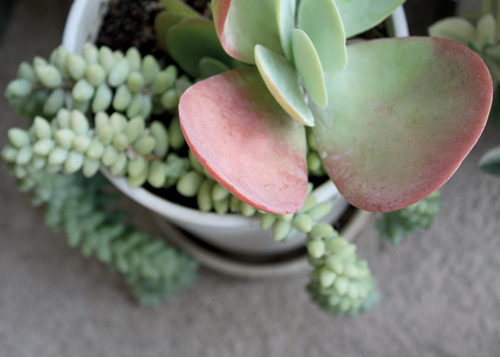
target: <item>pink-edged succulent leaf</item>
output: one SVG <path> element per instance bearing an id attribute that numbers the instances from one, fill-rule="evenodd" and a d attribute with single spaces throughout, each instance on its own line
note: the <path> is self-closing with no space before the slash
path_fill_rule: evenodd
<path id="1" fill-rule="evenodd" d="M 305 32 L 312 42 L 319 56 L 323 70 L 327 74 L 332 76 L 344 69 L 347 62 L 346 49 L 346 39 L 342 21 L 334 0 L 301 0 L 298 11 L 298 27 Z"/>
<path id="2" fill-rule="evenodd" d="M 194 19 L 187 19 L 183 20 L 169 30 L 166 36 L 166 41 L 169 54 L 185 72 L 196 78 L 200 76 L 199 64 L 201 59 L 205 57 L 210 57 L 220 61 L 230 67 L 233 59 L 223 50 L 218 39 L 213 22 L 209 20 L 201 18 Z"/>
<path id="3" fill-rule="evenodd" d="M 288 60 L 293 62 L 292 41 L 292 34 L 295 27 L 296 10 L 297 0 L 276 0 L 276 6 L 278 26 L 282 48 Z"/>
<path id="4" fill-rule="evenodd" d="M 223 47 L 229 55 L 243 62 L 254 64 L 254 47 L 258 44 L 278 53 L 283 55 L 279 34 L 275 0 L 213 0 L 213 14 L 218 36 Z"/>
<path id="5" fill-rule="evenodd" d="M 285 57 L 274 52 L 258 44 L 255 48 L 255 57 L 258 70 L 269 90 L 276 100 L 289 115 L 300 122 L 308 126 L 314 125 L 314 118 L 311 111 L 306 102 L 300 85 L 298 73 L 296 69 Z"/>
<path id="6" fill-rule="evenodd" d="M 180 98 L 179 113 L 182 130 L 193 153 L 210 174 L 233 194 L 245 202 L 257 208 L 271 213 L 288 214 L 300 209 L 306 197 L 308 179 L 305 155 L 306 151 L 305 130 L 302 125 L 288 116 L 268 91 L 256 68 L 248 67 L 230 71 L 202 81 L 189 88 Z"/>
<path id="7" fill-rule="evenodd" d="M 345 71 L 326 81 L 330 103 L 325 110 L 313 108 L 317 124 L 313 129 L 319 151 L 329 175 L 343 196 L 354 205 L 367 211 L 391 211 L 400 209 L 423 199 L 444 184 L 455 171 L 479 138 L 488 116 L 492 98 L 492 83 L 486 66 L 478 55 L 464 46 L 448 40 L 431 38 L 410 38 L 406 39 L 386 39 L 348 45 L 349 61 Z"/>
<path id="8" fill-rule="evenodd" d="M 407 0 L 335 0 L 335 2 L 339 11 L 344 25 L 345 33 L 347 38 L 357 35 L 373 27 L 381 22 L 391 14 L 399 5 L 403 4 Z"/>

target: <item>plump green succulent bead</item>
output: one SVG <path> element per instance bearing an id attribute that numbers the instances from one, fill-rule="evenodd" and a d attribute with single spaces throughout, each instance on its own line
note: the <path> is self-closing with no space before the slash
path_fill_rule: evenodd
<path id="1" fill-rule="evenodd" d="M 33 150 L 31 146 L 27 145 L 21 148 L 20 148 L 16 158 L 16 164 L 19 165 L 24 165 L 28 164 L 31 160 L 33 156 Z"/>
<path id="2" fill-rule="evenodd" d="M 76 136 L 75 132 L 73 130 L 65 128 L 66 129 L 60 129 L 56 132 L 54 136 L 55 140 L 59 146 L 64 148 L 67 149 L 71 148 L 73 141 Z"/>
<path id="3" fill-rule="evenodd" d="M 310 232 L 310 236 L 315 239 L 323 238 L 333 233 L 334 229 L 333 228 L 330 224 L 326 223 L 320 223 L 315 225 L 314 226 Z"/>
<path id="4" fill-rule="evenodd" d="M 109 47 L 105 46 L 101 46 L 99 49 L 98 54 L 98 63 L 105 69 L 106 73 L 109 73 L 115 64 L 115 58 L 112 51 Z"/>
<path id="5" fill-rule="evenodd" d="M 283 221 L 277 220 L 273 227 L 273 237 L 275 241 L 281 241 L 285 240 L 291 231 L 293 226 L 293 225 L 291 220 L 287 221 Z"/>
<path id="6" fill-rule="evenodd" d="M 82 112 L 75 110 L 73 110 L 70 114 L 70 126 L 73 131 L 77 134 L 87 133 L 89 130 L 89 123 L 88 119 Z"/>
<path id="7" fill-rule="evenodd" d="M 95 88 L 86 80 L 82 78 L 83 79 L 79 79 L 75 85 L 72 90 L 72 96 L 74 100 L 82 102 L 87 101 L 89 101 L 93 96 L 95 92 Z"/>
<path id="8" fill-rule="evenodd" d="M 27 131 L 17 128 L 10 128 L 8 132 L 8 137 L 10 141 L 13 146 L 19 149 L 26 145 L 30 144 L 30 139 Z"/>
<path id="9" fill-rule="evenodd" d="M 28 80 L 30 82 L 36 82 L 37 78 L 33 68 L 28 62 L 22 62 L 19 66 L 17 73 L 17 77 L 20 79 Z"/>
<path id="10" fill-rule="evenodd" d="M 146 169 L 138 175 L 136 176 L 128 176 L 127 181 L 129 186 L 132 187 L 139 187 L 143 185 L 146 181 L 147 180 L 148 170 Z"/>
<path id="11" fill-rule="evenodd" d="M 109 123 L 116 132 L 124 131 L 128 122 L 126 117 L 122 114 L 117 112 L 115 112 L 110 115 L 109 119 Z"/>
<path id="12" fill-rule="evenodd" d="M 93 139 L 90 144 L 86 153 L 86 156 L 91 159 L 96 160 L 100 160 L 100 159 L 103 154 L 104 150 L 104 146 L 99 140 Z"/>
<path id="13" fill-rule="evenodd" d="M 152 93 L 155 95 L 159 95 L 164 93 L 171 88 L 172 88 L 169 73 L 165 70 L 159 73 L 155 79 L 151 87 Z"/>
<path id="14" fill-rule="evenodd" d="M 47 162 L 47 161 L 46 157 L 40 156 L 35 154 L 33 158 L 31 163 L 32 167 L 36 170 L 40 170 L 44 168 Z"/>
<path id="15" fill-rule="evenodd" d="M 122 85 L 117 88 L 112 103 L 114 109 L 121 112 L 126 110 L 130 103 L 132 99 L 132 95 L 128 89 L 126 85 Z"/>
<path id="16" fill-rule="evenodd" d="M 129 65 L 127 60 L 123 59 L 124 60 L 120 60 L 117 64 L 112 67 L 108 77 L 108 82 L 111 87 L 117 87 L 121 85 L 127 80 L 130 70 Z"/>
<path id="17" fill-rule="evenodd" d="M 230 198 L 230 206 L 229 208 L 231 213 L 240 213 L 241 209 L 241 202 L 237 197 L 232 195 Z"/>
<path id="18" fill-rule="evenodd" d="M 39 56 L 35 56 L 33 59 L 33 67 L 35 68 L 40 66 L 44 66 L 48 64 L 47 60 Z"/>
<path id="19" fill-rule="evenodd" d="M 177 191 L 181 194 L 186 197 L 195 197 L 201 185 L 205 179 L 204 176 L 196 171 L 192 170 L 187 173 L 180 178 L 176 186 Z"/>
<path id="20" fill-rule="evenodd" d="M 101 162 L 106 166 L 111 166 L 116 160 L 118 156 L 117 152 L 113 146 L 106 146 L 102 156 L 101 158 Z"/>
<path id="21" fill-rule="evenodd" d="M 66 66 L 68 74 L 72 79 L 77 80 L 81 79 L 85 75 L 86 69 L 86 65 L 85 61 L 81 56 L 74 54 L 70 53 L 67 58 Z"/>
<path id="22" fill-rule="evenodd" d="M 214 209 L 217 214 L 223 215 L 229 212 L 229 197 L 226 198 L 221 200 L 215 201 L 213 201 Z"/>
<path id="23" fill-rule="evenodd" d="M 115 132 L 110 124 L 105 124 L 98 127 L 96 132 L 99 139 L 102 144 L 107 145 L 111 142 L 114 136 Z"/>
<path id="24" fill-rule="evenodd" d="M 33 146 L 33 150 L 36 155 L 43 156 L 47 156 L 50 152 L 55 146 L 55 142 L 51 139 L 39 139 Z"/>
<path id="25" fill-rule="evenodd" d="M 316 205 L 305 213 L 314 221 L 317 221 L 324 217 L 331 211 L 332 207 L 333 206 L 329 203 L 325 202 Z"/>
<path id="26" fill-rule="evenodd" d="M 6 94 L 7 96 L 24 98 L 31 94 L 33 87 L 33 82 L 30 82 L 32 81 L 25 79 L 19 78 L 14 80 L 9 83 L 6 89 Z"/>
<path id="27" fill-rule="evenodd" d="M 132 71 L 136 71 L 140 69 L 141 67 L 142 57 L 138 49 L 134 47 L 130 47 L 127 51 L 125 55 L 126 58 L 128 62 L 130 70 Z"/>
<path id="28" fill-rule="evenodd" d="M 137 116 L 128 121 L 125 128 L 124 132 L 129 142 L 131 143 L 135 142 L 140 135 L 144 132 L 145 126 L 145 122 L 143 117 L 139 116 Z"/>
<path id="29" fill-rule="evenodd" d="M 153 105 L 151 97 L 147 95 L 142 95 L 142 107 L 140 115 L 145 118 L 148 118 L 151 114 Z"/>
<path id="30" fill-rule="evenodd" d="M 163 123 L 159 121 L 153 121 L 150 126 L 150 132 L 151 136 L 155 139 L 156 144 L 154 150 L 154 154 L 159 157 L 164 157 L 167 153 L 169 149 L 169 138 L 167 129 Z"/>
<path id="31" fill-rule="evenodd" d="M 91 141 L 90 137 L 84 134 L 78 134 L 74 139 L 71 146 L 74 151 L 78 153 L 85 153 L 86 151 L 90 145 Z"/>
<path id="32" fill-rule="evenodd" d="M 127 166 L 127 170 L 129 177 L 136 177 L 140 176 L 146 171 L 147 171 L 148 164 L 146 160 L 141 156 L 138 156 L 138 157 L 134 159 L 129 161 Z"/>
<path id="33" fill-rule="evenodd" d="M 58 127 L 61 128 L 69 128 L 70 124 L 70 112 L 69 110 L 65 108 L 61 108 L 57 113 L 56 118 L 56 122 Z"/>
<path id="34" fill-rule="evenodd" d="M 2 157 L 8 162 L 15 162 L 18 153 L 18 149 L 15 148 L 11 145 L 8 144 L 4 146 L 1 153 Z"/>
<path id="35" fill-rule="evenodd" d="M 327 288 L 331 287 L 335 280 L 337 276 L 337 274 L 329 269 L 327 268 L 322 268 L 319 272 L 319 280 L 321 287 L 326 289 Z"/>
<path id="36" fill-rule="evenodd" d="M 211 196 L 214 201 L 217 201 L 224 200 L 230 196 L 230 192 L 219 183 L 215 183 L 212 190 L 211 195 Z"/>
<path id="37" fill-rule="evenodd" d="M 146 155 L 152 153 L 155 147 L 156 143 L 155 139 L 151 136 L 141 136 L 133 145 L 134 151 L 140 155 Z"/>
<path id="38" fill-rule="evenodd" d="M 141 66 L 141 74 L 142 74 L 144 78 L 145 84 L 151 84 L 158 74 L 160 70 L 160 67 L 155 57 L 151 55 L 146 55 L 143 59 Z"/>
<path id="39" fill-rule="evenodd" d="M 313 258 L 317 258 L 315 259 L 322 257 L 325 252 L 325 245 L 323 241 L 319 239 L 309 239 L 306 243 L 306 248 L 307 246 L 308 254 Z"/>
<path id="40" fill-rule="evenodd" d="M 204 167 L 203 166 L 194 155 L 194 153 L 190 150 L 189 149 L 188 154 L 189 161 L 193 169 L 203 174 L 205 173 Z"/>
<path id="41" fill-rule="evenodd" d="M 66 160 L 64 163 L 64 171 L 67 173 L 74 173 L 78 171 L 82 168 L 84 162 L 85 156 L 80 153 L 74 151 L 70 151 Z"/>
<path id="42" fill-rule="evenodd" d="M 99 160 L 91 159 L 85 156 L 83 164 L 82 171 L 82 172 L 85 177 L 91 177 L 95 175 L 99 169 L 100 165 L 100 161 Z"/>
<path id="43" fill-rule="evenodd" d="M 62 73 L 67 74 L 67 59 L 70 53 L 69 52 L 64 46 L 59 46 L 54 52 L 54 57 L 52 62 Z"/>
<path id="44" fill-rule="evenodd" d="M 307 233 L 311 231 L 313 223 L 311 219 L 308 215 L 296 215 L 293 220 L 293 226 L 299 231 L 305 233 Z"/>
<path id="45" fill-rule="evenodd" d="M 168 110 L 172 110 L 178 107 L 179 99 L 180 98 L 178 92 L 174 89 L 170 89 L 162 95 L 160 100 L 163 107 Z"/>
<path id="46" fill-rule="evenodd" d="M 61 85 L 63 80 L 61 75 L 59 71 L 55 66 L 48 64 L 35 67 L 35 73 L 40 82 L 47 88 L 55 88 Z"/>
<path id="47" fill-rule="evenodd" d="M 127 138 L 125 134 L 121 132 L 118 133 L 117 132 L 113 138 L 112 143 L 112 144 L 116 151 L 122 151 L 124 150 L 128 147 L 129 143 Z"/>
<path id="48" fill-rule="evenodd" d="M 309 195 L 306 199 L 304 203 L 304 204 L 300 210 L 300 212 L 303 212 L 308 210 L 315 206 L 317 202 L 317 198 L 315 196 Z"/>
<path id="49" fill-rule="evenodd" d="M 160 188 L 163 187 L 166 181 L 166 174 L 165 167 L 164 163 L 160 160 L 155 160 L 149 165 L 149 169 L 147 181 L 150 185 L 156 188 Z"/>
<path id="50" fill-rule="evenodd" d="M 94 64 L 98 62 L 98 58 L 99 52 L 97 47 L 91 43 L 85 43 L 83 47 L 82 48 L 82 56 L 86 62 L 90 64 Z"/>
<path id="51" fill-rule="evenodd" d="M 102 83 L 102 84 L 98 86 L 93 99 L 91 106 L 92 112 L 96 113 L 102 111 L 106 111 L 110 106 L 112 102 L 113 97 L 113 93 L 106 83 Z"/>
<path id="52" fill-rule="evenodd" d="M 53 148 L 49 154 L 48 158 L 48 162 L 50 165 L 57 166 L 62 165 L 65 161 L 69 153 L 67 149 L 60 147 L 57 146 Z"/>
<path id="53" fill-rule="evenodd" d="M 64 106 L 65 98 L 65 93 L 63 89 L 54 89 L 43 105 L 43 114 L 49 117 L 53 117 L 57 112 L 60 109 Z"/>
<path id="54" fill-rule="evenodd" d="M 34 131 L 35 129 L 36 137 L 39 139 L 44 139 L 51 138 L 52 136 L 52 131 L 50 123 L 45 119 L 39 116 L 36 116 L 34 120 L 33 125 Z"/>
<path id="55" fill-rule="evenodd" d="M 127 170 L 128 160 L 126 155 L 123 152 L 118 154 L 118 156 L 116 160 L 110 168 L 110 172 L 113 176 L 118 177 L 124 176 L 126 174 Z"/>
<path id="56" fill-rule="evenodd" d="M 178 117 L 174 117 L 171 121 L 171 122 L 168 129 L 170 146 L 175 150 L 179 150 L 183 147 L 185 143 L 185 139 L 183 135 L 182 131 Z"/>
<path id="57" fill-rule="evenodd" d="M 267 230 L 273 226 L 277 219 L 277 216 L 273 214 L 265 213 L 263 214 L 261 214 L 260 221 L 260 226 L 262 230 Z"/>
<path id="58" fill-rule="evenodd" d="M 251 217 L 257 213 L 257 209 L 254 207 L 244 202 L 241 202 L 241 205 L 240 210 L 242 215 L 246 217 Z"/>
<path id="59" fill-rule="evenodd" d="M 144 86 L 144 79 L 141 73 L 136 71 L 132 71 L 127 78 L 127 87 L 131 93 L 137 93 L 141 91 L 141 90 Z"/>
<path id="60" fill-rule="evenodd" d="M 201 185 L 197 194 L 197 201 L 198 207 L 201 211 L 206 212 L 208 212 L 212 210 L 213 206 L 213 204 L 211 196 L 211 192 L 213 188 L 214 182 L 208 179 L 205 179 Z"/>
<path id="61" fill-rule="evenodd" d="M 142 95 L 139 93 L 135 93 L 137 94 L 133 94 L 129 104 L 127 108 L 126 109 L 126 114 L 128 118 L 134 117 L 141 114 L 143 101 L 142 100 Z"/>
<path id="62" fill-rule="evenodd" d="M 96 63 L 94 63 L 87 66 L 85 74 L 85 79 L 86 79 L 88 83 L 95 87 L 97 87 L 103 83 L 106 78 L 106 73 L 103 67 Z"/>

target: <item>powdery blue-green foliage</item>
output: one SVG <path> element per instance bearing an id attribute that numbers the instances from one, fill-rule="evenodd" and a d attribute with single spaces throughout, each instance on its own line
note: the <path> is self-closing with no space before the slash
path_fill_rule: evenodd
<path id="1" fill-rule="evenodd" d="M 197 271 L 197 264 L 191 258 L 167 245 L 164 240 L 152 238 L 147 234 L 123 223 L 124 213 L 114 208 L 113 204 L 116 200 L 116 196 L 109 193 L 109 183 L 100 175 L 88 179 L 80 174 L 67 175 L 51 174 L 43 171 L 29 170 L 26 176 L 18 180 L 18 188 L 23 191 L 32 191 L 32 201 L 34 205 L 43 205 L 45 209 L 45 221 L 48 226 L 65 234 L 71 247 L 79 247 L 85 257 L 94 256 L 113 271 L 117 271 L 123 274 L 134 298 L 142 305 L 153 305 L 168 299 L 172 293 L 191 285 L 195 279 Z"/>
<path id="2" fill-rule="evenodd" d="M 439 212 L 441 208 L 440 192 L 436 191 L 425 199 L 417 203 L 398 211 L 385 213 L 380 216 L 377 221 L 377 226 L 382 240 L 386 240 L 394 245 L 400 242 L 403 238 L 411 236 L 418 230 L 422 228 L 429 229 L 432 225 L 435 217 Z"/>

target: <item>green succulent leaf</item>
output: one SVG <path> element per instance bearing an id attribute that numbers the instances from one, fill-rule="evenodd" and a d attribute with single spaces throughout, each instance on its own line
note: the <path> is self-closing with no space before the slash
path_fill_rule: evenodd
<path id="1" fill-rule="evenodd" d="M 328 98 L 324 81 L 322 64 L 314 46 L 310 39 L 304 31 L 300 29 L 294 29 L 293 34 L 293 49 L 295 64 L 297 70 L 301 77 L 308 94 L 315 104 L 321 108 L 325 108 L 328 102 Z"/>
<path id="2" fill-rule="evenodd" d="M 218 36 L 223 47 L 229 55 L 243 62 L 254 64 L 254 47 L 259 44 L 279 54 L 283 54 L 278 27 L 275 0 L 213 0 L 213 10 L 214 20 Z"/>
<path id="3" fill-rule="evenodd" d="M 482 171 L 490 175 L 500 177 L 500 146 L 491 150 L 484 155 L 479 162 L 479 166 Z"/>
<path id="4" fill-rule="evenodd" d="M 181 22 L 169 30 L 167 34 L 167 41 L 169 54 L 185 72 L 196 78 L 200 76 L 199 63 L 202 58 L 209 57 L 216 59 L 229 66 L 232 62 L 231 57 L 227 55 L 221 46 L 217 36 L 213 22 L 205 19 L 186 19 Z"/>
<path id="5" fill-rule="evenodd" d="M 354 44 L 348 47 L 349 62 L 345 70 L 327 82 L 329 105 L 324 111 L 313 107 L 317 124 L 313 129 L 320 153 L 328 173 L 344 197 L 355 206 L 371 211 L 391 211 L 403 208 L 426 197 L 447 181 L 476 142 L 484 127 L 492 100 L 492 86 L 487 67 L 478 55 L 471 50 L 455 42 L 433 38 L 413 38 L 409 39 L 386 39 Z"/>
<path id="6" fill-rule="evenodd" d="M 347 62 L 346 47 L 345 42 L 346 38 L 343 27 L 342 20 L 333 0 L 301 0 L 298 12 L 298 22 L 299 28 L 305 32 L 310 39 L 318 54 L 323 69 L 325 73 L 332 76 L 341 71 L 345 68 Z"/>
<path id="7" fill-rule="evenodd" d="M 154 26 L 157 37 L 157 41 L 160 47 L 166 50 L 167 48 L 166 38 L 168 30 L 186 18 L 186 17 L 180 14 L 172 12 L 167 11 L 163 11 L 155 16 L 155 21 Z"/>
<path id="8" fill-rule="evenodd" d="M 475 41 L 476 37 L 476 31 L 473 25 L 468 21 L 464 19 L 455 17 L 441 20 L 432 25 L 428 30 L 430 36 L 448 39 L 458 42 L 464 45 L 469 45 L 470 42 Z"/>
<path id="9" fill-rule="evenodd" d="M 196 158 L 218 182 L 234 195 L 246 203 L 257 208 L 271 213 L 286 214 L 298 211 L 302 206 L 307 195 L 308 181 L 305 155 L 306 151 L 305 127 L 288 116 L 269 92 L 255 67 L 247 67 L 226 72 L 193 85 L 182 95 L 179 106 L 180 122 L 187 142 Z"/>
<path id="10" fill-rule="evenodd" d="M 391 14 L 397 7 L 405 2 L 405 0 L 334 0 L 342 19 L 346 36 L 348 38 L 361 33 L 373 27 L 381 22 Z"/>
<path id="11" fill-rule="evenodd" d="M 192 18 L 201 17 L 201 14 L 200 14 L 194 9 L 188 5 L 181 1 L 175 0 L 160 0 L 161 3 L 165 8 L 168 11 L 174 12 L 184 16 L 184 17 L 188 18 Z"/>
<path id="12" fill-rule="evenodd" d="M 278 28 L 280 36 L 280 39 L 283 50 L 287 58 L 288 59 L 293 62 L 292 43 L 292 32 L 295 27 L 296 9 L 297 0 L 276 0 L 276 8 L 278 24 Z"/>
<path id="13" fill-rule="evenodd" d="M 230 70 L 230 67 L 226 64 L 216 59 L 209 57 L 203 57 L 199 63 L 199 71 L 202 78 L 208 78 L 215 75 L 220 74 L 226 71 Z"/>
<path id="14" fill-rule="evenodd" d="M 289 115 L 305 125 L 311 126 L 314 125 L 314 118 L 304 98 L 304 95 L 300 86 L 298 74 L 294 66 L 283 56 L 275 53 L 262 46 L 258 45 L 255 48 L 255 55 L 257 67 L 267 87 L 276 100 Z"/>

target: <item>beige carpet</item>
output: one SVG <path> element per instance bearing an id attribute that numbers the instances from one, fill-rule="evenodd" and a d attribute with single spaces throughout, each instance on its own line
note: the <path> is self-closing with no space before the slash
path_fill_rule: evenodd
<path id="1" fill-rule="evenodd" d="M 396 248 L 379 244 L 373 226 L 367 227 L 360 237 L 359 252 L 369 260 L 385 297 L 374 311 L 354 319 L 328 316 L 311 304 L 303 288 L 307 281 L 306 275 L 277 280 L 247 281 L 228 278 L 203 269 L 195 286 L 155 309 L 140 308 L 134 305 L 126 294 L 121 280 L 94 260 L 88 260 L 67 246 L 63 236 L 52 232 L 42 224 L 42 211 L 30 207 L 26 196 L 16 192 L 14 180 L 0 169 L 0 357 L 179 356 L 267 356 L 286 357 L 323 356 L 464 356 L 500 356 L 500 184 L 480 174 L 475 166 L 479 157 L 489 148 L 500 142 L 500 128 L 489 125 L 483 138 L 456 174 L 442 190 L 444 208 L 431 231 L 423 232 Z M 8 29 L 0 46 L 0 88 L 5 88 L 21 60 L 31 60 L 35 54 L 46 56 L 59 43 L 69 1 L 55 0 L 18 0 Z M 7 128 L 24 123 L 16 118 L 4 99 L 0 97 L 0 146 L 5 145 Z"/>

